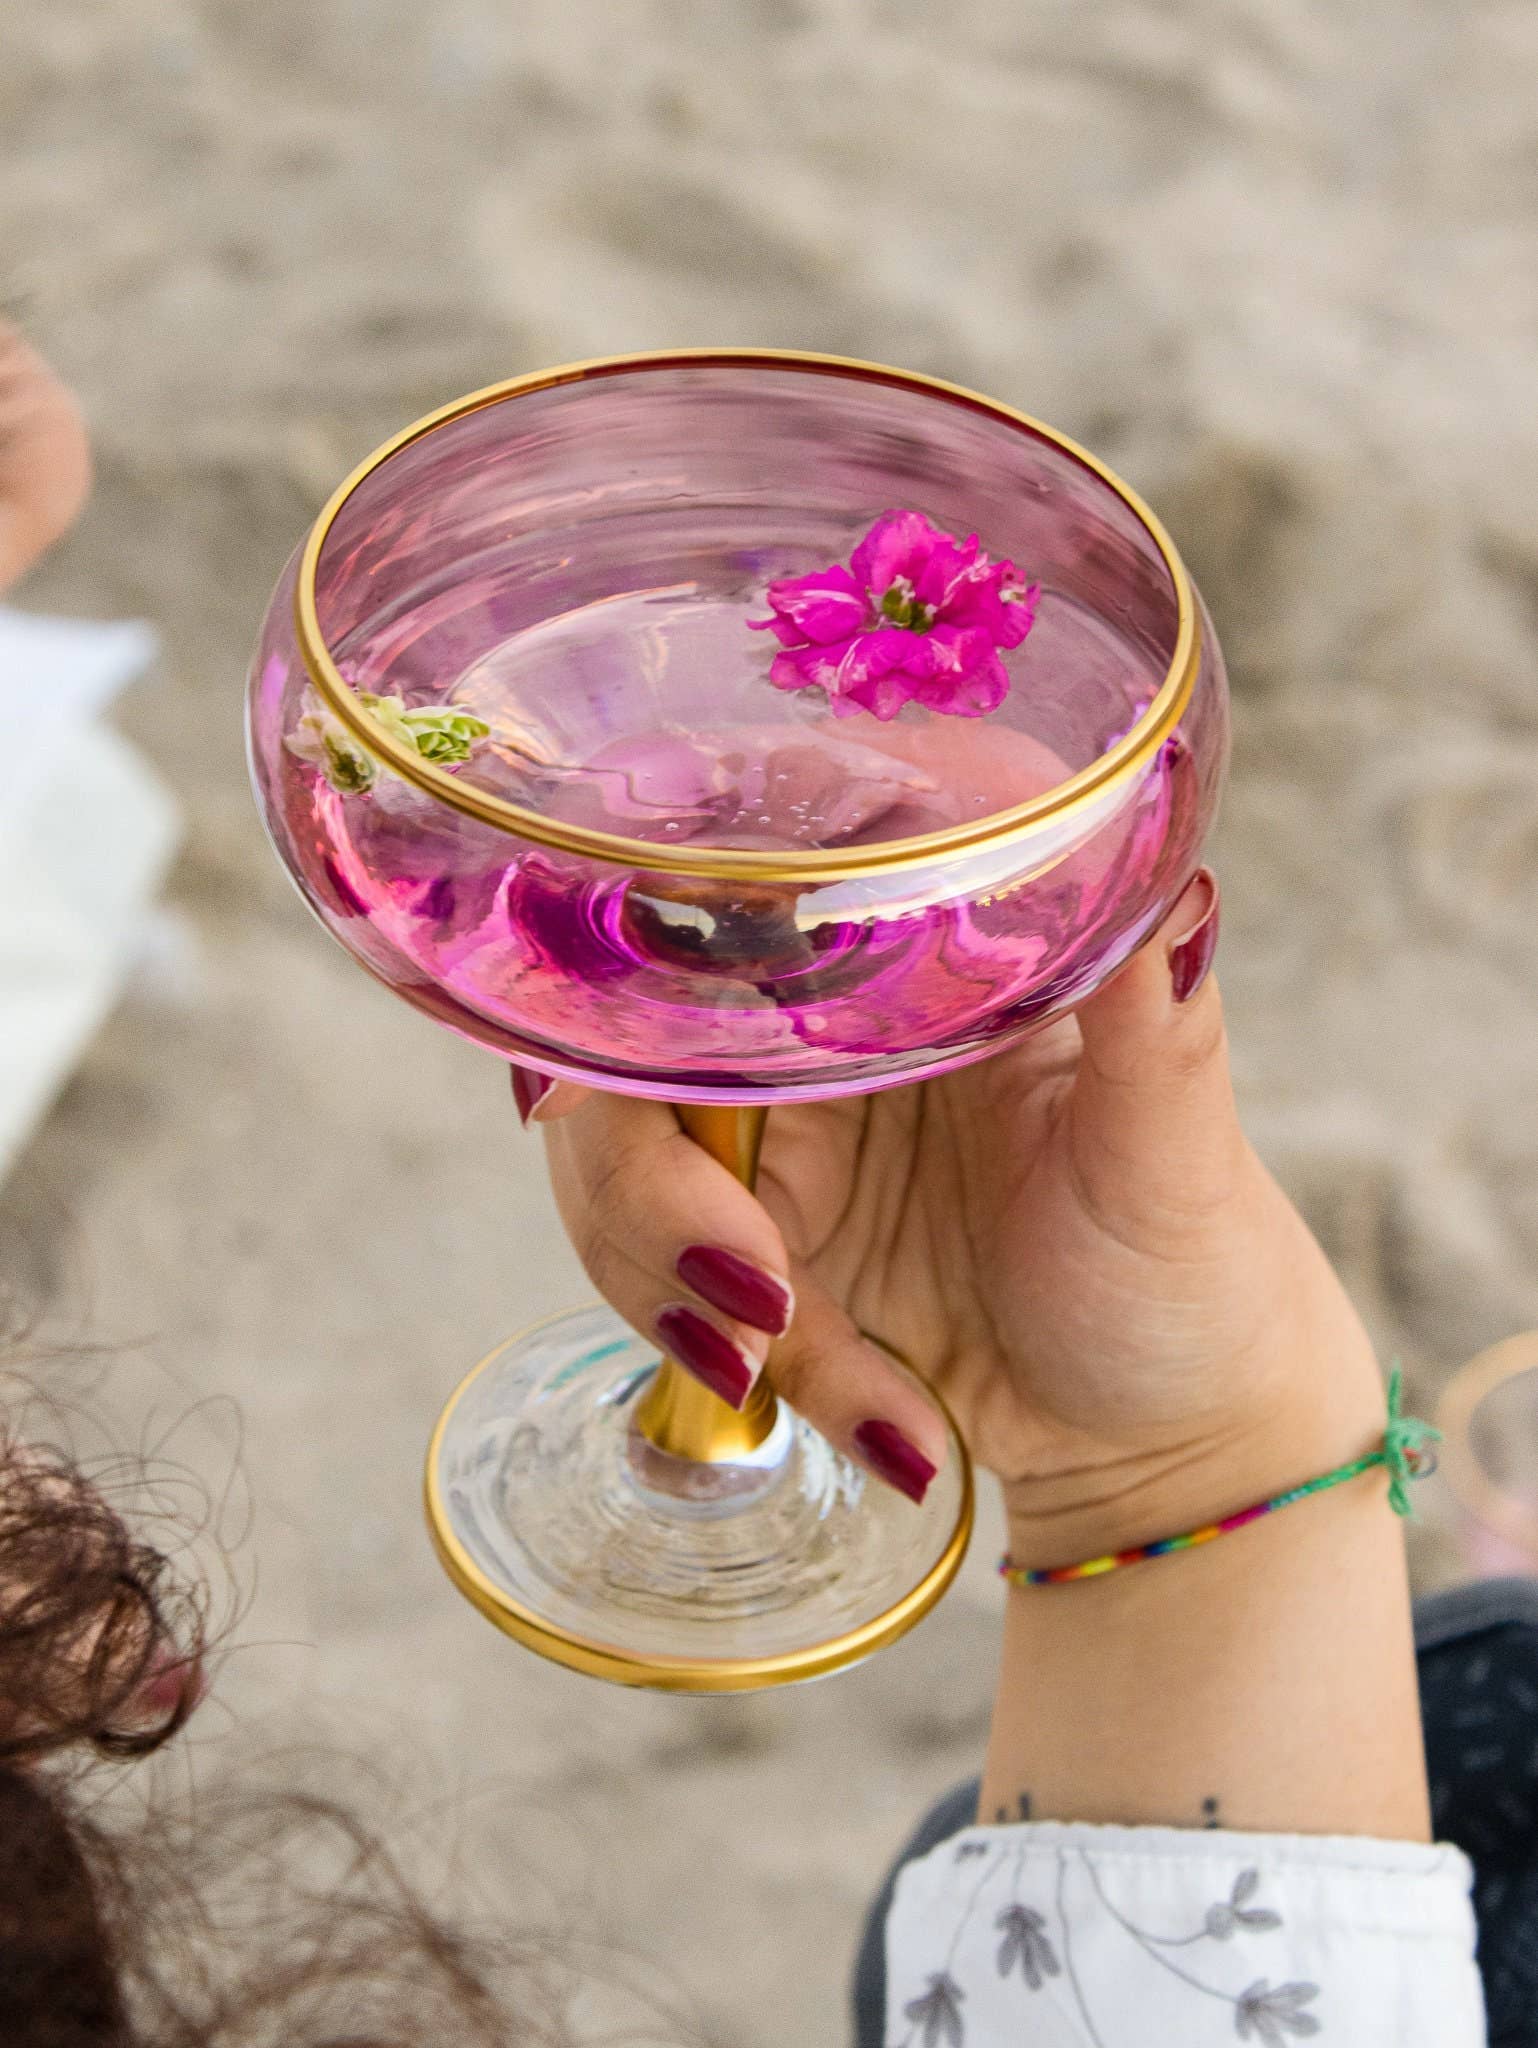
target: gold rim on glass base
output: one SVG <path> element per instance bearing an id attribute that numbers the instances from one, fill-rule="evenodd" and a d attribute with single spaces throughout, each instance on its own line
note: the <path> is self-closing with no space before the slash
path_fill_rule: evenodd
<path id="1" fill-rule="evenodd" d="M 554 1663 L 610 1682 L 665 1691 L 704 1694 L 754 1690 L 809 1680 L 855 1663 L 903 1636 L 933 1608 L 956 1577 L 971 1536 L 976 1501 L 970 1463 L 953 1427 L 951 1455 L 932 1489 L 955 1496 L 951 1517 L 917 1559 L 918 1575 L 852 1626 L 762 1655 L 657 1652 L 586 1629 L 512 1590 L 476 1559 L 465 1539 L 467 1492 L 479 1485 L 493 1517 L 499 1500 L 514 1503 L 558 1548 L 569 1527 L 579 1557 L 591 1540 L 584 1516 L 591 1498 L 604 1495 L 609 1520 L 594 1512 L 598 1540 L 616 1540 L 616 1512 L 634 1515 L 634 1545 L 620 1547 L 644 1578 L 647 1557 L 660 1549 L 656 1516 L 668 1515 L 672 1576 L 656 1600 L 672 1601 L 697 1635 L 730 1641 L 758 1627 L 750 1610 L 732 1622 L 693 1610 L 687 1555 L 691 1528 L 708 1535 L 737 1519 L 728 1492 L 716 1503 L 668 1503 L 639 1489 L 618 1504 L 605 1484 L 618 1462 L 603 1446 L 649 1446 L 633 1417 L 657 1371 L 657 1355 L 601 1307 L 546 1319 L 500 1345 L 465 1378 L 442 1411 L 429 1447 L 425 1483 L 426 1516 L 437 1553 L 458 1590 L 503 1632 Z M 530 1407 L 567 1381 L 576 1415 L 573 1435 L 593 1461 L 589 1487 L 519 1456 L 518 1436 L 542 1446 L 540 1426 L 507 1419 L 493 1449 L 483 1423 L 469 1414 L 493 1375 L 541 1345 L 549 1349 L 551 1370 L 529 1393 Z M 827 1473 L 844 1477 L 823 1491 L 854 1536 L 879 1512 L 902 1545 L 906 1529 L 923 1535 L 922 1511 L 870 1481 L 867 1500 L 857 1497 L 864 1480 L 782 1405 L 779 1439 L 762 1447 L 767 1460 L 783 1456 L 786 1432 L 797 1432 Z M 784 1573 L 784 1598 L 771 1618 L 782 1636 L 785 1616 L 795 1614 L 802 1558 L 793 1553 L 760 1561 Z M 843 1554 L 838 1521 L 802 1523 L 823 1574 Z M 574 1382 L 587 1361 L 601 1361 L 613 1391 L 596 1404 L 597 1424 L 588 1418 L 589 1393 Z M 592 1603 L 601 1575 L 567 1592 L 552 1583 L 549 1609 L 575 1612 Z M 890 1583 L 904 1562 L 901 1547 L 890 1560 L 880 1559 L 871 1584 Z M 624 1614 L 643 1638 L 652 1626 L 641 1607 Z M 538 1498 L 543 1486 L 552 1512 L 542 1520 Z M 723 1471 L 680 1459 L 696 1473 Z M 631 1416 L 624 1438 L 618 1418 L 628 1408 Z M 737 1470 L 751 1474 L 754 1452 Z M 606 1440 L 603 1410 L 613 1426 Z"/>

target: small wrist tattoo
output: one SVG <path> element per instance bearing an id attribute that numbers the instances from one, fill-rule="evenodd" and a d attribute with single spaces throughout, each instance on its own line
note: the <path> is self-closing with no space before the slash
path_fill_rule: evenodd
<path id="1" fill-rule="evenodd" d="M 1027 1823 L 1033 1820 L 1033 1798 L 1027 1790 L 1017 1793 L 1015 1812 L 1003 1804 L 996 1805 L 993 1824 L 999 1826 Z M 1222 1817 L 1220 1800 L 1215 1796 L 1208 1796 L 1201 1801 L 1201 1826 L 1207 1830 L 1222 1830 L 1226 1825 Z"/>

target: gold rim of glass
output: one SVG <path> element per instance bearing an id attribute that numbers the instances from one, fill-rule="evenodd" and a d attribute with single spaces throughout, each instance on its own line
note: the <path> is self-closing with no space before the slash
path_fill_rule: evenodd
<path id="1" fill-rule="evenodd" d="M 811 1679 L 855 1663 L 898 1640 L 928 1614 L 952 1584 L 969 1548 L 976 1512 L 975 1483 L 969 1456 L 949 1412 L 931 1385 L 924 1388 L 949 1423 L 961 1484 L 956 1524 L 941 1553 L 919 1581 L 890 1608 L 855 1629 L 801 1649 L 758 1658 L 698 1659 L 636 1651 L 554 1624 L 505 1591 L 478 1566 L 452 1528 L 438 1478 L 443 1441 L 458 1406 L 476 1380 L 511 1347 L 570 1315 L 569 1309 L 544 1318 L 504 1341 L 471 1370 L 447 1401 L 434 1428 L 427 1453 L 424 1488 L 426 1519 L 437 1556 L 455 1587 L 501 1631 L 548 1660 L 589 1676 L 624 1685 L 680 1693 L 716 1693 L 755 1690 Z"/>
<path id="2" fill-rule="evenodd" d="M 1136 492 L 1078 443 L 1025 413 L 951 382 L 860 360 L 805 351 L 703 348 L 635 353 L 580 361 L 491 385 L 431 412 L 381 445 L 345 479 L 321 512 L 303 545 L 293 606 L 298 645 L 309 679 L 331 712 L 373 755 L 418 788 L 479 822 L 535 844 L 648 872 L 742 880 L 828 882 L 921 866 L 951 855 L 1001 848 L 1074 813 L 1133 775 L 1156 753 L 1183 716 L 1200 666 L 1201 632 L 1189 575 L 1162 524 Z M 767 852 L 756 849 L 668 847 L 550 818 L 465 783 L 397 738 L 367 712 L 332 661 L 317 614 L 316 576 L 324 544 L 343 506 L 364 481 L 401 450 L 454 420 L 534 391 L 635 371 L 676 367 L 739 368 L 759 365 L 805 369 L 937 395 L 1044 439 L 1084 466 L 1121 498 L 1154 542 L 1170 574 L 1177 607 L 1177 636 L 1165 678 L 1144 714 L 1110 749 L 1066 781 L 1018 806 L 936 832 L 852 849 Z"/>

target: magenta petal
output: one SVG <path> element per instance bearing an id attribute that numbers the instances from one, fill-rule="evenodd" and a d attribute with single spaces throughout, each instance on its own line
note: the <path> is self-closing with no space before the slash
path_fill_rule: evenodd
<path id="1" fill-rule="evenodd" d="M 869 618 L 865 597 L 848 570 L 837 564 L 828 570 L 799 578 L 782 579 L 770 585 L 766 595 L 776 616 L 789 622 L 809 643 L 827 645 L 858 632 Z"/>
<path id="2" fill-rule="evenodd" d="M 771 668 L 771 681 L 783 689 L 797 689 L 812 686 L 822 687 L 831 695 L 838 689 L 841 670 L 840 655 L 845 651 L 841 648 L 808 647 L 789 651 L 776 656 Z"/>
<path id="3" fill-rule="evenodd" d="M 794 653 L 782 652 L 774 657 L 770 669 L 770 681 L 777 688 L 787 691 L 798 690 L 812 685 L 814 679 L 802 673 Z"/>
<path id="4" fill-rule="evenodd" d="M 993 643 L 985 630 L 971 626 L 962 626 L 947 623 L 936 626 L 926 638 L 933 654 L 929 672 L 938 678 L 961 675 L 980 665 L 993 652 Z"/>
<path id="5" fill-rule="evenodd" d="M 893 665 L 904 674 L 915 679 L 927 679 L 944 669 L 945 661 L 942 652 L 936 645 L 930 632 L 905 634 L 907 644 Z"/>
<path id="6" fill-rule="evenodd" d="M 929 637 L 934 651 L 933 675 L 918 682 L 915 694 L 933 710 L 976 716 L 982 708 L 992 709 L 1008 690 L 1008 677 L 987 633 L 978 627 L 937 626 Z"/>
<path id="7" fill-rule="evenodd" d="M 884 721 L 893 717 L 914 694 L 914 680 L 902 674 L 902 663 L 921 642 L 920 637 L 899 628 L 881 628 L 853 640 L 839 664 L 836 687 L 829 693 L 834 702 L 852 701 Z"/>
<path id="8" fill-rule="evenodd" d="M 990 562 L 986 555 L 980 555 L 973 559 L 957 561 L 955 573 L 940 602 L 940 608 L 945 618 L 957 623 L 970 622 L 975 608 L 980 606 L 985 609 L 992 603 L 992 594 L 1000 573 L 998 566 Z"/>
<path id="9" fill-rule="evenodd" d="M 997 644 L 1012 648 L 1022 644 L 1034 625 L 1042 587 L 1038 584 L 1025 585 L 1013 578 L 999 592 L 1000 625 L 994 636 Z M 1004 591 L 1012 593 L 1007 599 Z"/>
<path id="10" fill-rule="evenodd" d="M 1012 647 L 1019 645 L 1031 631 L 1040 586 L 1023 586 L 1008 564 L 994 564 L 982 578 L 970 579 L 956 588 L 943 610 L 948 622 L 984 630 L 994 645 Z"/>
<path id="11" fill-rule="evenodd" d="M 867 620 L 867 611 L 863 600 L 840 593 L 825 593 L 821 595 L 808 595 L 785 607 L 783 614 L 813 644 L 825 646 L 844 641 L 860 630 Z"/>
<path id="12" fill-rule="evenodd" d="M 1008 674 L 996 654 L 990 656 L 982 668 L 971 673 L 959 691 L 952 691 L 947 708 L 951 715 L 977 717 L 991 713 L 1004 702 L 1010 687 Z"/>
<path id="13" fill-rule="evenodd" d="M 945 539 L 921 513 L 897 510 L 882 514 L 854 550 L 850 564 L 854 577 L 878 602 L 899 576 L 905 576 L 916 584 L 934 547 Z"/>
<path id="14" fill-rule="evenodd" d="M 833 699 L 833 708 L 842 715 L 848 715 L 842 707 L 852 704 L 869 712 L 884 723 L 895 717 L 912 697 L 912 684 L 899 673 L 887 671 L 862 675 L 853 680 L 841 697 Z"/>
<path id="15" fill-rule="evenodd" d="M 990 649 L 978 664 L 955 673 L 936 677 L 918 686 L 918 699 L 932 710 L 943 714 L 976 717 L 992 711 L 1002 703 L 1009 690 L 1008 674 L 997 654 Z"/>
<path id="16" fill-rule="evenodd" d="M 851 680 L 861 680 L 902 668 L 911 655 L 920 654 L 925 645 L 925 636 L 897 627 L 881 627 L 851 640 L 839 664 L 840 687 L 847 687 Z"/>
<path id="17" fill-rule="evenodd" d="M 956 628 L 989 630 L 996 622 L 997 604 L 990 587 L 985 582 L 961 581 L 952 585 L 941 613 L 944 624 Z"/>
<path id="18" fill-rule="evenodd" d="M 977 538 L 974 534 L 963 545 L 943 536 L 930 554 L 915 582 L 916 596 L 938 613 L 944 614 L 953 600 L 955 593 L 980 574 L 986 574 L 986 556 L 979 565 Z"/>
<path id="19" fill-rule="evenodd" d="M 799 576 L 776 579 L 767 586 L 767 597 L 772 606 L 779 608 L 786 600 L 793 599 L 802 593 L 824 591 L 859 596 L 861 587 L 849 569 L 841 564 L 833 564 L 827 568 Z"/>
<path id="20" fill-rule="evenodd" d="M 777 615 L 765 620 L 747 622 L 751 630 L 771 630 L 782 646 L 790 648 L 800 648 L 806 645 L 806 638 L 790 620 Z"/>

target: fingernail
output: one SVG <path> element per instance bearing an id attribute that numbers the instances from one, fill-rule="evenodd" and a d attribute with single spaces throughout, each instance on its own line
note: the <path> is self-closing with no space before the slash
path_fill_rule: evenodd
<path id="1" fill-rule="evenodd" d="M 1204 884 L 1206 903 L 1197 920 L 1180 939 L 1171 946 L 1168 955 L 1173 997 L 1177 1003 L 1185 1003 L 1201 988 L 1211 968 L 1218 939 L 1220 916 L 1219 889 L 1216 878 L 1209 868 L 1199 870 L 1194 884 Z"/>
<path id="2" fill-rule="evenodd" d="M 728 1337 L 690 1307 L 672 1303 L 657 1315 L 656 1328 L 660 1338 L 675 1361 L 736 1410 L 741 1408 L 753 1382 L 753 1368 L 745 1353 Z"/>
<path id="3" fill-rule="evenodd" d="M 517 1110 L 523 1124 L 527 1126 L 536 1107 L 553 1085 L 552 1078 L 538 1071 L 513 1064 L 510 1069 L 512 1089 Z"/>
<path id="4" fill-rule="evenodd" d="M 853 1441 L 862 1458 L 877 1476 L 896 1488 L 917 1504 L 922 1502 L 937 1469 L 896 1426 L 882 1419 L 873 1419 L 860 1423 L 853 1432 Z"/>
<path id="5" fill-rule="evenodd" d="M 783 1335 L 790 1323 L 794 1295 L 786 1283 L 763 1268 L 724 1248 L 692 1244 L 680 1255 L 675 1268 L 680 1279 L 714 1307 L 735 1319 L 775 1336 Z"/>

